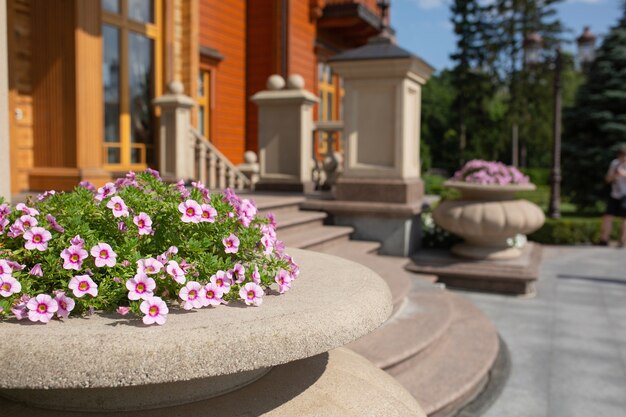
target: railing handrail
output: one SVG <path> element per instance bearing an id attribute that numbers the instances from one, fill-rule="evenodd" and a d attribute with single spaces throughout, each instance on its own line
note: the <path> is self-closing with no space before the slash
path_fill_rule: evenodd
<path id="1" fill-rule="evenodd" d="M 193 139 L 195 139 L 194 146 L 199 146 L 204 147 L 204 149 L 208 151 L 207 156 L 210 152 L 215 155 L 218 161 L 225 165 L 231 174 L 234 174 L 244 187 L 248 188 L 252 188 L 252 182 L 246 175 L 242 173 L 240 169 L 229 160 L 224 154 L 220 152 L 218 148 L 209 141 L 199 132 L 194 128 L 190 126 L 190 131 Z"/>
<path id="2" fill-rule="evenodd" d="M 318 121 L 314 123 L 314 130 L 324 132 L 332 132 L 341 131 L 344 126 L 343 120 L 330 120 L 328 121 Z"/>

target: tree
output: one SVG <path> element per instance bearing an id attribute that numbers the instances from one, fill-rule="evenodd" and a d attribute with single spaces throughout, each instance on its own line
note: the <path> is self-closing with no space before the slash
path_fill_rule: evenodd
<path id="1" fill-rule="evenodd" d="M 575 106 L 566 113 L 563 167 L 564 175 L 564 188 L 574 203 L 578 204 L 579 209 L 595 210 L 598 202 L 606 199 L 606 186 L 604 178 L 609 162 L 615 157 L 616 148 L 626 143 L 626 2 L 623 7 L 623 15 L 615 27 L 611 29 L 597 52 L 595 61 L 590 66 L 586 82 L 581 86 L 576 97 Z"/>

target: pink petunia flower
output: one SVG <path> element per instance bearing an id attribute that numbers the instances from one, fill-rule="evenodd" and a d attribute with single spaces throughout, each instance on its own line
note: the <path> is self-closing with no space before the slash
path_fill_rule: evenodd
<path id="1" fill-rule="evenodd" d="M 0 216 L 0 235 L 3 234 L 5 230 L 7 225 L 9 224 L 9 220 L 5 218 L 1 218 Z"/>
<path id="2" fill-rule="evenodd" d="M 220 270 L 210 277 L 210 282 L 214 284 L 218 287 L 222 289 L 224 293 L 230 292 L 230 288 L 232 283 L 226 272 Z"/>
<path id="3" fill-rule="evenodd" d="M 111 267 L 115 266 L 117 254 L 112 250 L 111 246 L 106 243 L 99 243 L 90 249 L 90 253 L 95 259 L 95 266 L 100 267 L 106 266 Z"/>
<path id="4" fill-rule="evenodd" d="M 47 294 L 38 294 L 36 298 L 31 298 L 26 305 L 28 309 L 28 318 L 34 322 L 40 321 L 43 323 L 48 323 L 58 309 L 58 305 L 57 301 Z"/>
<path id="5" fill-rule="evenodd" d="M 144 212 L 140 212 L 139 214 L 133 218 L 133 222 L 138 228 L 138 235 L 150 235 L 152 232 L 152 221 L 150 217 Z"/>
<path id="6" fill-rule="evenodd" d="M 240 298 L 248 305 L 260 306 L 263 301 L 263 297 L 264 293 L 262 288 L 257 284 L 252 282 L 246 284 L 240 289 L 239 294 Z"/>
<path id="7" fill-rule="evenodd" d="M 75 237 L 70 240 L 71 245 L 81 247 L 81 248 L 83 247 L 85 242 L 84 241 L 80 236 L 81 235 L 76 235 Z"/>
<path id="8" fill-rule="evenodd" d="M 225 252 L 228 253 L 237 253 L 238 251 L 240 242 L 238 238 L 233 234 L 224 239 L 222 242 L 225 248 Z"/>
<path id="9" fill-rule="evenodd" d="M 14 277 L 10 276 L 2 275 L 4 276 L 0 276 L 0 295 L 4 297 L 8 297 L 12 295 L 20 292 L 22 288 L 20 282 L 15 279 Z"/>
<path id="10" fill-rule="evenodd" d="M 60 255 L 64 261 L 63 268 L 69 270 L 69 269 L 80 270 L 82 266 L 83 261 L 88 257 L 88 252 L 81 246 L 71 246 L 63 250 Z"/>
<path id="11" fill-rule="evenodd" d="M 185 286 L 181 288 L 179 292 L 179 296 L 184 302 L 182 307 L 186 310 L 189 310 L 193 308 L 200 308 L 203 306 L 204 300 L 206 296 L 204 287 L 199 283 L 195 281 L 189 281 Z"/>
<path id="12" fill-rule="evenodd" d="M 52 238 L 51 233 L 43 228 L 39 227 L 34 227 L 30 229 L 25 231 L 23 236 L 26 241 L 25 248 L 29 250 L 38 250 L 42 252 L 47 250 L 48 244 L 47 242 Z"/>
<path id="13" fill-rule="evenodd" d="M 84 188 L 87 190 L 88 190 L 93 193 L 96 193 L 96 187 L 90 181 L 84 180 L 79 183 L 79 187 Z"/>
<path id="14" fill-rule="evenodd" d="M 114 196 L 109 200 L 107 204 L 107 208 L 111 209 L 113 214 L 115 218 L 124 217 L 128 216 L 129 214 L 128 208 L 123 199 L 118 196 Z"/>
<path id="15" fill-rule="evenodd" d="M 43 276 L 43 272 L 41 263 L 38 263 L 34 265 L 29 272 L 29 274 L 34 276 L 41 277 Z"/>
<path id="16" fill-rule="evenodd" d="M 287 291 L 291 288 L 291 284 L 292 278 L 288 271 L 285 270 L 281 268 L 279 272 L 275 278 L 275 280 L 279 285 L 279 293 L 283 293 Z"/>
<path id="17" fill-rule="evenodd" d="M 162 270 L 164 266 L 161 262 L 154 258 L 148 258 L 146 259 L 142 259 L 137 261 L 138 273 L 148 274 L 149 275 L 158 273 Z"/>
<path id="18" fill-rule="evenodd" d="M 209 283 L 204 287 L 205 293 L 205 297 L 202 301 L 204 306 L 216 306 L 221 304 L 224 302 L 222 298 L 224 294 L 222 288 L 213 283 Z"/>
<path id="19" fill-rule="evenodd" d="M 0 259 L 0 277 L 11 276 L 13 269 L 8 261 L 4 260 L 5 259 Z"/>
<path id="20" fill-rule="evenodd" d="M 177 189 L 181 195 L 182 199 L 187 199 L 189 198 L 191 194 L 189 190 L 186 187 L 185 181 L 181 178 L 176 184 Z"/>
<path id="21" fill-rule="evenodd" d="M 153 291 L 156 287 L 156 282 L 151 278 L 144 274 L 139 273 L 133 278 L 126 281 L 126 287 L 129 291 L 128 298 L 132 300 L 146 299 L 153 296 Z"/>
<path id="22" fill-rule="evenodd" d="M 98 285 L 87 275 L 80 275 L 72 278 L 68 284 L 68 288 L 72 290 L 74 295 L 78 298 L 81 298 L 87 294 L 91 295 L 92 297 L 96 297 L 98 293 Z"/>
<path id="23" fill-rule="evenodd" d="M 97 190 L 97 193 L 95 197 L 96 200 L 101 202 L 102 201 L 109 196 L 115 193 L 117 190 L 114 184 L 115 183 L 108 182 L 110 183 L 107 183 L 102 187 Z"/>
<path id="24" fill-rule="evenodd" d="M 28 310 L 26 306 L 27 301 L 23 301 L 13 306 L 12 305 L 11 312 L 13 313 L 17 320 L 21 320 L 27 317 L 28 317 Z"/>
<path id="25" fill-rule="evenodd" d="M 169 310 L 166 304 L 161 298 L 157 297 L 150 297 L 143 301 L 140 306 L 140 310 L 146 315 L 143 318 L 143 323 L 147 325 L 155 323 L 162 325 L 165 323 Z"/>
<path id="26" fill-rule="evenodd" d="M 33 208 L 31 208 L 27 206 L 23 203 L 18 203 L 16 206 L 16 210 L 21 211 L 22 211 L 23 214 L 33 216 L 39 215 L 39 211 Z"/>
<path id="27" fill-rule="evenodd" d="M 66 296 L 64 292 L 60 292 L 56 294 L 55 299 L 58 305 L 57 316 L 60 317 L 67 318 L 72 310 L 74 309 L 75 305 L 75 301 L 71 298 Z"/>
<path id="28" fill-rule="evenodd" d="M 257 213 L 257 209 L 253 201 L 247 199 L 243 199 L 239 204 L 235 206 L 239 222 L 245 227 L 249 227 L 250 224 L 254 218 Z"/>
<path id="29" fill-rule="evenodd" d="M 37 219 L 30 215 L 23 215 L 18 219 L 16 220 L 15 225 L 25 231 L 33 227 L 37 226 L 38 222 Z"/>
<path id="30" fill-rule="evenodd" d="M 56 191 L 54 190 L 48 190 L 50 191 L 45 191 L 45 192 L 38 195 L 37 197 L 37 201 L 40 202 L 44 201 L 50 197 L 56 194 Z"/>
<path id="31" fill-rule="evenodd" d="M 238 263 L 237 263 L 232 270 L 233 276 L 237 276 L 234 282 L 238 284 L 242 283 L 245 279 L 245 269 L 242 264 Z"/>
<path id="32" fill-rule="evenodd" d="M 254 270 L 251 275 L 252 281 L 257 284 L 259 284 L 261 283 L 260 274 L 258 270 L 258 268 L 255 264 Z"/>
<path id="33" fill-rule="evenodd" d="M 263 250 L 264 255 L 271 255 L 272 252 L 274 248 L 274 245 L 272 240 L 268 235 L 264 235 L 261 239 L 261 242 L 265 249 Z"/>
<path id="34" fill-rule="evenodd" d="M 0 205 L 0 217 L 4 217 L 8 216 L 11 212 L 11 208 L 10 208 L 9 204 L 5 203 L 1 204 Z"/>
<path id="35" fill-rule="evenodd" d="M 184 272 L 180 267 L 177 261 L 173 260 L 169 261 L 166 267 L 166 271 L 176 282 L 180 284 L 184 284 L 186 280 L 186 278 Z"/>
<path id="36" fill-rule="evenodd" d="M 50 214 L 46 214 L 46 218 L 51 228 L 56 231 L 60 233 L 64 233 L 65 229 L 60 225 L 59 225 L 55 217 Z"/>
<path id="37" fill-rule="evenodd" d="M 207 222 L 211 223 L 215 222 L 216 216 L 217 216 L 217 212 L 215 208 L 208 204 L 202 204 L 201 206 L 201 210 L 202 212 L 200 217 L 201 217 L 200 221 L 203 222 Z"/>
<path id="38" fill-rule="evenodd" d="M 200 223 L 202 214 L 202 209 L 200 205 L 194 200 L 189 199 L 179 204 L 178 208 L 182 215 L 181 220 L 186 223 Z"/>
<path id="39" fill-rule="evenodd" d="M 127 315 L 130 311 L 130 308 L 125 306 L 121 306 L 116 309 L 116 311 L 117 313 L 123 316 Z"/>

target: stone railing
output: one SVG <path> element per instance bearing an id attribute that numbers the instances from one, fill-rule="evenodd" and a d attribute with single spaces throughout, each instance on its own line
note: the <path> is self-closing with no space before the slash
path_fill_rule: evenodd
<path id="1" fill-rule="evenodd" d="M 211 143 L 202 136 L 197 130 L 190 128 L 190 133 L 192 142 L 194 167 L 195 167 L 194 177 L 211 189 L 221 189 L 230 188 L 238 190 L 253 188 L 253 178 L 249 178 Z"/>
<path id="2" fill-rule="evenodd" d="M 343 161 L 343 147 L 341 141 L 341 134 L 343 130 L 343 121 L 318 121 L 315 125 L 313 133 L 313 156 L 314 162 L 312 176 L 317 189 L 330 189 L 335 183 L 337 179 L 341 174 Z"/>

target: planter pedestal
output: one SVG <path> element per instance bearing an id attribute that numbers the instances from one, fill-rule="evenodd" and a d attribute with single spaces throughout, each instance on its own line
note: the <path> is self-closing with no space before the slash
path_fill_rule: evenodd
<path id="1" fill-rule="evenodd" d="M 151 417 L 168 416 L 318 416 L 384 415 L 389 416 L 424 416 L 417 402 L 393 379 L 364 359 L 348 351 L 335 349 L 369 332 L 384 322 L 391 312 L 391 297 L 385 283 L 372 271 L 360 265 L 332 256 L 292 249 L 288 251 L 300 263 L 302 274 L 286 295 L 267 294 L 261 308 L 245 307 L 239 301 L 217 308 L 187 312 L 172 308 L 165 326 L 144 327 L 139 320 L 99 314 L 86 318 L 72 318 L 43 325 L 5 321 L 0 323 L 0 350 L 5 353 L 0 360 L 0 404 L 3 416 L 49 417 L 94 415 Z"/>

